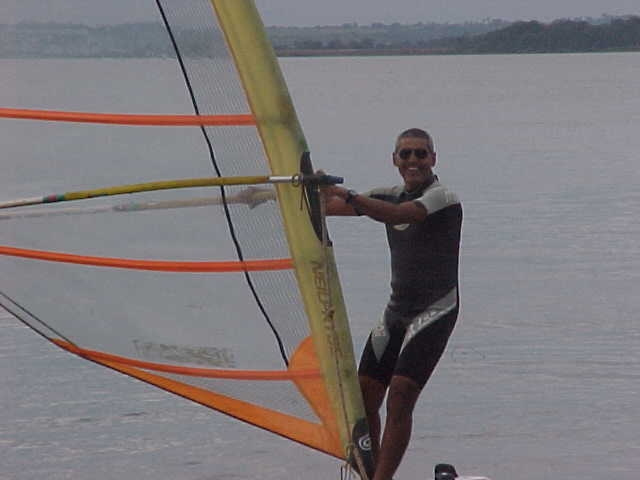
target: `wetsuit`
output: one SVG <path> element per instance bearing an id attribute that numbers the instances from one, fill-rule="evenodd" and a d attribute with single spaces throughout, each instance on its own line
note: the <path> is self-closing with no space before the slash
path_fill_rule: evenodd
<path id="1" fill-rule="evenodd" d="M 408 201 L 418 202 L 426 207 L 428 214 L 424 221 L 416 224 L 396 225 L 385 225 L 391 254 L 391 296 L 380 324 L 373 329 L 366 344 L 360 363 L 359 374 L 368 376 L 388 385 L 393 374 L 411 378 L 421 386 L 427 382 L 444 350 L 457 318 L 459 307 L 458 280 L 459 250 L 462 219 L 462 207 L 458 197 L 435 178 L 433 183 L 418 191 L 407 193 L 403 186 L 375 189 L 362 195 L 396 204 Z"/>

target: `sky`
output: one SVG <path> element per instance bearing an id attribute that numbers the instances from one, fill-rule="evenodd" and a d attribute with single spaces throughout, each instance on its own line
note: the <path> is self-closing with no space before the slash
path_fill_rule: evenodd
<path id="1" fill-rule="evenodd" d="M 495 18 L 507 20 L 531 20 L 548 21 L 560 18 L 599 17 L 603 14 L 614 15 L 640 14 L 640 0 L 407 0 L 255 0 L 266 25 L 308 26 L 323 25 L 337 25 L 354 22 L 365 25 L 375 22 L 389 23 L 450 22 L 478 21 L 488 18 Z M 14 23 L 31 20 L 99 24 L 144 21 L 155 15 L 155 2 L 151 0 L 0 0 L 0 23 Z"/>

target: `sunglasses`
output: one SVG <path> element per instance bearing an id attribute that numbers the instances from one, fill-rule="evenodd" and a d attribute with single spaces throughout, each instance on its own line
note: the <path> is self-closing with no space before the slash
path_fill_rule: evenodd
<path id="1" fill-rule="evenodd" d="M 426 158 L 430 154 L 429 150 L 421 148 L 414 149 L 410 149 L 402 149 L 396 153 L 403 160 L 409 159 L 412 153 L 419 159 L 422 160 Z"/>

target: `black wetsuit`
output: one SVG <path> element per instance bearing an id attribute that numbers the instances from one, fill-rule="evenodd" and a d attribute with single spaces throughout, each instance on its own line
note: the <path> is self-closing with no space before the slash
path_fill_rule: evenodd
<path id="1" fill-rule="evenodd" d="M 402 186 L 372 190 L 363 195 L 397 204 L 407 201 L 419 202 L 426 207 L 428 214 L 424 221 L 416 224 L 398 225 L 385 225 L 391 254 L 391 296 L 380 324 L 372 330 L 361 359 L 359 373 L 376 379 L 387 385 L 393 375 L 402 375 L 412 379 L 422 386 L 427 382 L 444 350 L 457 318 L 459 307 L 458 280 L 459 251 L 462 217 L 462 206 L 456 195 L 436 180 L 427 187 L 408 194 Z"/>

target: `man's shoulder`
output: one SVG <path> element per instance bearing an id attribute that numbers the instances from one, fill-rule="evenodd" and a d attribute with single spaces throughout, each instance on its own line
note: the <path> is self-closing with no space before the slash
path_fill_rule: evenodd
<path id="1" fill-rule="evenodd" d="M 435 213 L 448 207 L 461 207 L 461 202 L 459 196 L 451 189 L 437 180 L 424 191 L 421 197 L 415 199 L 426 207 L 429 214 Z"/>

